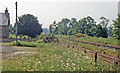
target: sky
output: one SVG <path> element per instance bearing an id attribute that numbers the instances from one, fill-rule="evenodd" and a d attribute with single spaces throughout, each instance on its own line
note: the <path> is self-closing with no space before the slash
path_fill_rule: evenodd
<path id="1" fill-rule="evenodd" d="M 112 20 L 115 20 L 117 18 L 118 10 L 118 2 L 119 0 L 1 0 L 0 3 L 0 13 L 5 11 L 6 6 L 8 9 L 10 14 L 10 18 L 11 24 L 14 24 L 15 22 L 15 2 L 17 1 L 18 3 L 18 16 L 20 16 L 24 14 L 31 14 L 37 17 L 40 24 L 44 24 L 41 26 L 44 28 L 48 28 L 50 24 L 51 24 L 56 20 L 57 22 L 61 21 L 62 18 L 67 18 L 71 19 L 72 18 L 77 18 L 75 19 L 79 20 L 84 17 L 90 16 L 94 18 L 95 20 L 95 21 L 99 22 L 99 18 L 102 16 L 103 16 L 109 19 L 110 21 L 109 25 L 110 24 L 112 24 Z"/>

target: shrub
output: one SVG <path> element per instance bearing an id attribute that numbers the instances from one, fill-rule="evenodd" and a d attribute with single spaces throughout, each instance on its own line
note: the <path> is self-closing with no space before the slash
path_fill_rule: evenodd
<path id="1" fill-rule="evenodd" d="M 22 36 L 22 39 L 28 39 L 28 37 L 29 36 L 26 35 Z"/>
<path id="2" fill-rule="evenodd" d="M 41 33 L 43 34 L 37 36 L 36 41 L 38 43 L 42 43 L 42 42 L 46 43 L 51 42 L 59 42 L 58 38 L 54 36 L 53 37 L 49 34 L 45 34 Z"/>
<path id="3" fill-rule="evenodd" d="M 33 42 L 20 41 L 18 39 L 18 42 L 15 41 L 11 43 L 11 45 L 15 46 L 19 46 L 32 47 L 37 47 L 37 44 Z"/>
<path id="4" fill-rule="evenodd" d="M 80 33 L 75 34 L 76 37 L 88 37 L 88 35 Z"/>
<path id="5" fill-rule="evenodd" d="M 18 35 L 17 38 L 20 39 L 28 39 L 30 37 L 26 35 Z M 10 39 L 15 39 L 16 37 L 16 35 L 10 35 Z"/>

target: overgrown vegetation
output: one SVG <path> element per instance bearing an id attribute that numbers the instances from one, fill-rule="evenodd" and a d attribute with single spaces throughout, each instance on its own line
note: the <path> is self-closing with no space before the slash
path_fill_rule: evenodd
<path id="1" fill-rule="evenodd" d="M 86 34 L 86 37 L 80 36 L 82 37 L 75 37 L 78 36 L 82 35 L 78 33 L 78 34 L 75 35 L 77 36 L 73 35 L 55 35 L 56 37 L 65 38 L 70 38 L 76 40 L 84 41 L 88 41 L 92 42 L 99 43 L 107 45 L 107 44 L 112 45 L 119 45 L 118 42 L 118 40 L 113 38 L 103 38 L 101 37 L 97 38 L 99 37 L 95 37 L 87 36 Z M 112 41 L 112 42 L 111 43 L 111 41 Z"/>
<path id="2" fill-rule="evenodd" d="M 94 57 L 90 56 L 92 55 L 86 54 L 80 50 L 69 48 L 66 47 L 68 46 L 64 46 L 60 44 L 59 45 L 52 43 L 48 43 L 46 44 L 42 44 L 43 47 L 38 47 L 38 49 L 39 53 L 32 56 L 26 56 L 22 57 L 24 56 L 14 58 L 10 60 L 3 60 L 3 65 L 2 63 L 3 67 L 2 70 L 5 71 L 114 71 L 119 70 L 116 65 L 111 65 L 105 62 L 100 60 L 99 58 L 98 61 L 95 67 Z M 39 45 L 41 45 L 40 43 Z"/>
<path id="3" fill-rule="evenodd" d="M 53 36 L 50 34 L 45 34 L 41 33 L 43 34 L 37 36 L 36 38 L 36 42 L 39 43 L 44 43 L 42 42 L 46 43 L 53 42 L 57 42 L 58 44 L 59 41 L 57 37 Z"/>
<path id="4" fill-rule="evenodd" d="M 25 35 L 18 35 L 17 38 L 20 39 L 26 39 L 31 38 L 29 36 Z M 16 37 L 16 35 L 12 34 L 10 35 L 10 39 L 15 39 Z"/>
<path id="5" fill-rule="evenodd" d="M 35 42 L 31 42 L 21 41 L 18 40 L 18 42 L 14 41 L 15 42 L 10 43 L 10 45 L 15 46 L 19 46 L 32 47 L 37 47 L 37 44 Z"/>
<path id="6" fill-rule="evenodd" d="M 106 54 L 111 55 L 117 57 L 119 55 L 120 55 L 118 50 L 113 50 L 112 48 L 112 50 L 107 48 L 95 46 L 95 45 L 86 44 L 77 42 L 75 42 L 67 40 L 61 39 L 60 41 L 64 42 L 68 44 L 73 44 L 78 46 L 82 48 L 89 49 L 87 50 L 95 51 L 103 53 L 105 52 Z"/>

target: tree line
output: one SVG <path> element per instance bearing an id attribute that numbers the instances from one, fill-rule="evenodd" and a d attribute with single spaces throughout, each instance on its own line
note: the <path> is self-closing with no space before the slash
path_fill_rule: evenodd
<path id="1" fill-rule="evenodd" d="M 77 19 L 75 18 L 70 19 L 66 18 L 64 18 L 59 22 L 57 24 L 55 20 L 49 27 L 49 31 L 52 35 L 56 34 L 65 35 L 73 35 L 79 33 L 85 34 L 89 36 L 95 37 L 99 37 L 108 38 L 108 36 L 116 38 L 120 38 L 120 33 L 119 31 L 120 27 L 119 23 L 120 19 L 120 15 L 117 16 L 119 17 L 115 20 L 113 20 L 114 24 L 113 25 L 108 27 L 109 19 L 105 18 L 106 17 L 101 17 L 100 19 L 100 23 L 98 23 L 90 16 L 85 17 L 77 21 Z"/>

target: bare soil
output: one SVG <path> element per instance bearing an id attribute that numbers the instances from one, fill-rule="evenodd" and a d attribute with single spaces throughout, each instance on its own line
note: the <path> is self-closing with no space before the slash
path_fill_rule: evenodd
<path id="1" fill-rule="evenodd" d="M 6 44 L 0 44 L 0 54 L 2 54 L 2 59 L 9 59 L 13 57 L 20 56 L 21 55 L 28 56 L 38 53 L 36 49 L 33 47 L 19 47 L 9 46 Z"/>

